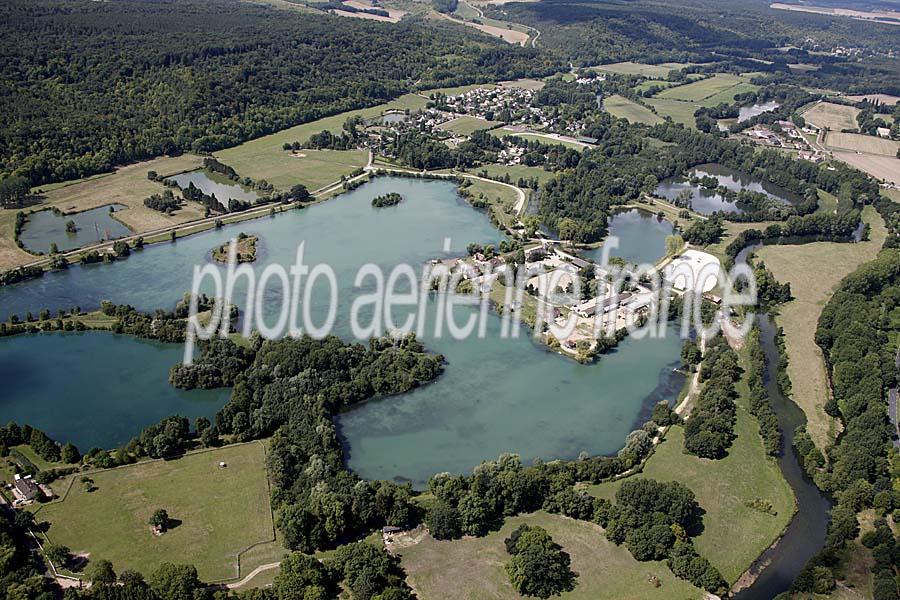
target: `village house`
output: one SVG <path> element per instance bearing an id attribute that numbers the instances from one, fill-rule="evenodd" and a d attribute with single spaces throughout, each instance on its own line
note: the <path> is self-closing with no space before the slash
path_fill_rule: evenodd
<path id="1" fill-rule="evenodd" d="M 42 492 L 36 482 L 28 475 L 23 477 L 15 473 L 12 489 L 15 496 L 17 504 L 22 504 L 32 502 L 42 496 Z"/>

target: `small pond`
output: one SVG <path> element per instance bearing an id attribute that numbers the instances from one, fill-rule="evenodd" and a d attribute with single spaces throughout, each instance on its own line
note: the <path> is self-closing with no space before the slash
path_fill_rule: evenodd
<path id="1" fill-rule="evenodd" d="M 51 210 L 41 210 L 28 215 L 27 220 L 19 237 L 27 250 L 48 253 L 51 244 L 55 242 L 59 251 L 67 251 L 97 243 L 130 235 L 131 231 L 127 226 L 113 217 L 109 210 L 117 211 L 127 209 L 126 205 L 112 204 L 72 214 L 58 214 Z M 69 220 L 75 223 L 76 232 L 66 232 L 66 224 Z"/>
<path id="2" fill-rule="evenodd" d="M 666 179 L 659 184 L 654 193 L 673 202 L 685 190 L 690 191 L 692 196 L 691 205 L 694 211 L 704 214 L 711 214 L 718 211 L 734 213 L 743 211 L 733 203 L 729 202 L 714 189 L 707 189 L 691 183 L 690 178 L 695 175 L 699 177 L 710 176 L 717 178 L 719 186 L 723 186 L 733 191 L 748 190 L 765 194 L 786 204 L 801 202 L 802 199 L 789 191 L 764 181 L 760 178 L 720 165 L 712 163 L 701 165 L 692 169 L 687 177 L 674 177 Z"/>
<path id="3" fill-rule="evenodd" d="M 665 240 L 668 235 L 672 234 L 674 229 L 672 223 L 649 212 L 637 209 L 630 209 L 614 213 L 609 219 L 607 241 L 612 237 L 618 238 L 618 247 L 610 251 L 610 257 L 620 257 L 633 264 L 655 264 L 665 253 Z M 586 259 L 599 263 L 602 259 L 603 245 L 595 249 L 580 252 Z"/>
<path id="4" fill-rule="evenodd" d="M 392 113 L 387 113 L 381 116 L 380 121 L 384 124 L 392 124 L 404 122 L 406 121 L 408 117 L 405 113 L 399 112 L 390 112 Z"/>
<path id="5" fill-rule="evenodd" d="M 751 106 L 740 107 L 737 122 L 743 122 L 765 112 L 772 112 L 780 106 L 776 101 L 770 101 L 759 104 L 754 104 Z"/>
<path id="6" fill-rule="evenodd" d="M 176 175 L 166 178 L 176 183 L 182 188 L 187 188 L 191 183 L 205 194 L 214 196 L 225 205 L 230 198 L 243 201 L 255 202 L 259 197 L 255 191 L 240 185 L 220 174 L 202 169 Z"/>

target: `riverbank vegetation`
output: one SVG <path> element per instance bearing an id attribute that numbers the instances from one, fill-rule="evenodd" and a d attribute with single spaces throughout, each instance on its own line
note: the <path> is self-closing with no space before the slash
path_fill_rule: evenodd
<path id="1" fill-rule="evenodd" d="M 256 260 L 258 237 L 254 235 L 249 235 L 241 231 L 235 239 L 236 253 L 236 263 L 250 263 Z M 230 241 L 213 249 L 212 254 L 214 260 L 218 262 L 227 263 L 232 242 Z"/>

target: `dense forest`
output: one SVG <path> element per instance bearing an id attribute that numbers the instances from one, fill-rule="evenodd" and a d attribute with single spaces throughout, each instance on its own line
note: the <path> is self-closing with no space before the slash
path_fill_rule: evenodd
<path id="1" fill-rule="evenodd" d="M 769 9 L 769 2 L 730 0 L 690 0 L 679 2 L 678 11 L 673 11 L 670 4 L 646 1 L 581 3 L 571 0 L 544 0 L 537 3 L 515 3 L 486 9 L 486 16 L 523 23 L 541 30 L 541 43 L 548 48 L 561 52 L 578 66 L 630 60 L 654 63 L 669 61 L 707 63 L 727 58 L 746 61 L 753 71 L 787 71 L 785 64 L 799 62 L 807 46 L 814 45 L 827 49 L 839 45 L 850 47 L 864 46 L 868 49 L 883 53 L 900 49 L 895 27 L 845 18 L 835 19 L 828 16 Z M 897 78 L 885 78 L 883 68 L 897 74 L 898 66 L 884 61 L 874 65 L 869 61 L 863 64 L 845 58 L 834 60 L 836 74 L 843 71 L 847 85 L 859 85 L 861 75 L 871 74 L 879 87 L 896 82 Z M 777 49 L 793 44 L 798 49 L 787 52 Z M 745 60 L 752 58 L 766 60 L 769 64 Z M 818 79 L 818 72 L 809 76 Z"/>
<path id="2" fill-rule="evenodd" d="M 385 101 L 417 86 L 423 88 L 549 74 L 550 62 L 535 60 L 538 50 L 515 47 L 488 38 L 474 39 L 461 28 L 415 22 L 392 25 L 362 20 L 304 13 L 288 13 L 268 7 L 240 2 L 187 0 L 154 2 L 27 1 L 13 0 L 0 5 L 0 175 L 23 174 L 33 185 L 85 176 L 134 160 L 169 154 L 210 151 L 320 117 Z"/>

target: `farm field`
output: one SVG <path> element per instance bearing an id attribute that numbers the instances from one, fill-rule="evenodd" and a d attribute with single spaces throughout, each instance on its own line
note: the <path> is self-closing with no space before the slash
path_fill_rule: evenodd
<path id="1" fill-rule="evenodd" d="M 531 79 L 517 79 L 519 80 L 505 81 L 498 82 L 500 86 L 506 88 L 516 88 L 528 90 L 541 90 L 546 84 L 542 81 Z"/>
<path id="2" fill-rule="evenodd" d="M 311 150 L 303 149 L 296 153 L 283 150 L 280 145 L 255 145 L 247 148 L 239 147 L 217 153 L 216 157 L 236 170 L 239 175 L 251 177 L 256 180 L 264 179 L 280 190 L 286 190 L 297 183 L 302 184 L 312 191 L 337 181 L 341 178 L 366 165 L 368 158 L 367 152 L 363 150 L 336 151 L 332 150 Z"/>
<path id="3" fill-rule="evenodd" d="M 265 179 L 280 189 L 286 189 L 297 183 L 302 183 L 312 190 L 332 182 L 366 164 L 367 158 L 360 158 L 365 152 L 303 151 L 306 157 L 293 157 L 281 147 L 286 143 L 306 142 L 312 134 L 327 130 L 338 134 L 348 118 L 359 116 L 364 119 L 375 118 L 390 110 L 419 110 L 424 108 L 427 102 L 426 96 L 410 93 L 389 102 L 371 107 L 342 113 L 295 126 L 216 153 L 216 157 L 235 169 L 242 176 L 249 176 L 255 179 Z M 456 94 L 479 86 L 463 86 L 459 88 L 448 88 L 440 90 L 430 90 L 424 94 L 440 91 L 449 94 Z"/>
<path id="4" fill-rule="evenodd" d="M 664 79 L 671 71 L 680 69 L 690 65 L 687 63 L 676 63 L 672 62 L 653 65 L 639 63 L 628 61 L 613 63 L 595 66 L 591 68 L 596 70 L 629 75 L 639 75 L 650 78 L 657 79 Z"/>
<path id="5" fill-rule="evenodd" d="M 51 542 L 67 545 L 75 553 L 89 553 L 90 560 L 109 559 L 118 572 L 127 568 L 149 573 L 162 562 L 193 563 L 204 581 L 219 581 L 237 578 L 237 554 L 253 544 L 271 542 L 255 549 L 255 556 L 267 560 L 266 546 L 276 547 L 265 467 L 265 449 L 262 441 L 194 453 L 169 461 L 150 461 L 89 474 L 96 489 L 89 493 L 79 481 L 81 474 L 58 481 L 53 486 L 61 496 L 69 480 L 73 483 L 61 500 L 40 506 L 36 512 L 36 520 L 50 523 L 47 535 Z M 176 525 L 161 536 L 154 536 L 147 525 L 150 517 L 157 508 L 165 508 Z M 245 559 L 241 561 L 242 576 L 259 565 Z"/>
<path id="6" fill-rule="evenodd" d="M 675 83 L 663 80 L 645 80 L 633 87 L 632 89 L 639 93 L 641 93 L 653 87 L 660 87 L 667 88 L 672 86 Z"/>
<path id="7" fill-rule="evenodd" d="M 868 154 L 859 154 L 855 152 L 848 152 L 834 151 L 834 157 L 873 176 L 873 177 L 900 185 L 900 159 L 891 156 Z"/>
<path id="8" fill-rule="evenodd" d="M 897 158 L 897 152 L 900 147 L 900 142 L 875 136 L 861 134 L 847 133 L 833 131 L 828 133 L 826 138 L 825 143 L 829 148 L 859 152 L 866 154 L 874 154 L 887 156 L 893 158 Z M 900 168 L 900 162 L 897 167 Z"/>
<path id="9" fill-rule="evenodd" d="M 720 460 L 703 459 L 683 452 L 684 431 L 682 426 L 673 426 L 646 464 L 642 472 L 634 477 L 645 477 L 663 481 L 678 481 L 689 487 L 694 493 L 700 506 L 706 511 L 703 517 L 704 531 L 694 539 L 698 551 L 712 563 L 732 585 L 762 552 L 778 537 L 793 515 L 795 506 L 793 493 L 774 460 L 765 455 L 756 419 L 746 411 L 746 390 L 744 386 L 739 403 L 735 428 L 736 438 L 726 457 Z M 612 500 L 624 479 L 587 488 L 590 494 Z M 758 498 L 771 503 L 777 514 L 773 515 L 750 508 L 745 504 Z"/>
<path id="10" fill-rule="evenodd" d="M 820 449 L 824 450 L 839 432 L 839 422 L 825 413 L 824 405 L 829 396 L 828 383 L 822 354 L 814 339 L 819 317 L 824 306 L 841 280 L 864 262 L 874 259 L 886 238 L 886 229 L 882 220 L 871 205 L 863 209 L 863 219 L 872 226 L 870 240 L 859 244 L 822 242 L 791 246 L 779 245 L 765 246 L 757 251 L 758 259 L 763 261 L 779 282 L 790 283 L 793 300 L 782 306 L 776 318 L 777 324 L 784 329 L 784 339 L 789 361 L 787 372 L 792 383 L 792 400 L 804 410 L 808 421 L 807 428 L 812 439 Z M 827 269 L 810 268 L 816 264 L 828 265 Z"/>
<path id="11" fill-rule="evenodd" d="M 841 105 L 827 102 L 819 102 L 805 111 L 802 116 L 809 122 L 819 128 L 826 128 L 834 131 L 839 132 L 845 129 L 858 129 L 858 124 L 856 118 L 860 110 L 854 107 Z"/>
<path id="12" fill-rule="evenodd" d="M 645 101 L 657 110 L 658 115 L 672 118 L 674 122 L 683 124 L 692 129 L 696 129 L 696 123 L 694 114 L 701 105 L 676 100 L 656 98 L 650 98 Z"/>
<path id="13" fill-rule="evenodd" d="M 712 77 L 680 86 L 671 87 L 658 93 L 656 98 L 698 103 L 710 98 L 720 96 L 725 99 L 724 93 L 744 83 L 740 91 L 749 91 L 745 87 L 750 86 L 742 77 L 728 74 L 717 74 Z M 748 89 L 755 89 L 754 85 Z M 727 101 L 731 100 L 734 94 Z"/>
<path id="14" fill-rule="evenodd" d="M 646 108 L 624 97 L 618 95 L 614 95 L 605 99 L 603 103 L 603 108 L 615 117 L 624 118 L 632 122 L 643 123 L 650 125 L 654 125 L 663 122 L 663 119 Z"/>
<path id="15" fill-rule="evenodd" d="M 522 523 L 545 528 L 555 541 L 571 556 L 572 570 L 579 574 L 574 590 L 560 596 L 564 600 L 650 600 L 655 599 L 676 600 L 701 598 L 704 592 L 675 577 L 663 562 L 637 562 L 624 546 L 619 547 L 606 540 L 601 528 L 595 524 L 540 512 L 528 515 L 508 518 L 501 529 L 482 538 L 468 538 L 452 541 L 437 541 L 428 536 L 418 543 L 399 550 L 408 582 L 420 598 L 445 598 L 448 590 L 453 590 L 453 598 L 460 600 L 479 600 L 486 598 L 514 600 L 520 598 L 509 582 L 504 566 L 509 559 L 503 540 Z M 648 579 L 654 574 L 662 584 L 657 589 Z"/>
<path id="16" fill-rule="evenodd" d="M 147 171 L 154 170 L 161 175 L 172 175 L 197 168 L 202 165 L 202 158 L 192 155 L 183 155 L 178 157 L 164 157 L 132 164 L 118 169 L 111 173 L 33 189 L 35 193 L 42 191 L 43 198 L 40 203 L 29 206 L 25 212 L 55 207 L 66 213 L 79 212 L 114 203 L 123 204 L 129 208 L 116 212 L 116 218 L 137 233 L 179 224 L 203 217 L 203 208 L 198 204 L 189 202 L 171 215 L 152 210 L 143 204 L 143 200 L 150 195 L 161 193 L 166 188 L 160 183 L 147 179 Z M 5 270 L 34 261 L 36 257 L 18 248 L 14 241 L 15 214 L 21 209 L 0 209 L 0 270 Z"/>
<path id="17" fill-rule="evenodd" d="M 485 129 L 489 129 L 503 124 L 501 122 L 493 121 L 488 121 L 479 117 L 467 116 L 462 116 L 439 125 L 439 129 L 449 131 L 458 136 L 467 136 L 478 130 Z"/>
<path id="18" fill-rule="evenodd" d="M 441 18 L 476 29 L 491 36 L 500 38 L 509 44 L 525 46 L 529 39 L 529 34 L 519 26 L 513 24 L 509 24 L 483 17 L 478 17 L 479 23 L 458 19 L 443 13 L 434 12 L 435 18 Z"/>

